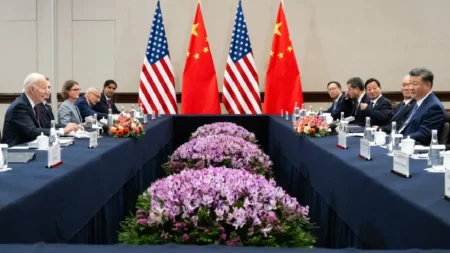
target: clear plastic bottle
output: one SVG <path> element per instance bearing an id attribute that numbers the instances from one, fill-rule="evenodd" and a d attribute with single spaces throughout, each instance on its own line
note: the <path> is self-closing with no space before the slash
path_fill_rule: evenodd
<path id="1" fill-rule="evenodd" d="M 364 131 L 364 138 L 370 142 L 373 142 L 374 140 L 374 136 L 373 129 L 371 127 L 370 121 L 370 117 L 366 117 L 366 123 Z"/>
<path id="2" fill-rule="evenodd" d="M 433 168 L 440 167 L 442 164 L 439 147 L 438 148 L 439 143 L 438 142 L 438 138 L 437 134 L 438 134 L 437 130 L 432 130 L 432 135 L 431 140 L 428 157 L 428 167 Z"/>

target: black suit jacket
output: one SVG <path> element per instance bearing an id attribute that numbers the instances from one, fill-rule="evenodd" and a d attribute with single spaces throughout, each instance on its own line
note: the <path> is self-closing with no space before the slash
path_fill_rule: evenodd
<path id="1" fill-rule="evenodd" d="M 40 126 L 44 128 L 51 128 L 51 120 L 55 120 L 51 105 L 47 103 L 45 105 L 42 103 L 41 103 L 37 105 L 40 115 Z M 57 128 L 63 128 L 66 126 L 63 124 L 58 124 L 58 123 L 54 126 Z"/>
<path id="2" fill-rule="evenodd" d="M 389 123 L 391 119 L 394 114 L 392 105 L 389 99 L 388 99 L 383 96 L 380 96 L 375 105 L 372 106 L 374 107 L 368 106 L 363 112 L 362 110 L 364 117 L 370 117 L 370 121 L 371 125 L 382 126 L 383 126 Z"/>
<path id="3" fill-rule="evenodd" d="M 391 133 L 392 129 L 392 122 L 395 121 L 396 123 L 396 130 L 398 131 L 400 128 L 405 122 L 409 116 L 410 113 L 416 103 L 416 100 L 412 99 L 406 106 L 402 106 L 399 104 L 397 111 L 387 125 L 381 127 L 381 130 L 389 134 Z"/>
<path id="4" fill-rule="evenodd" d="M 43 133 L 48 136 L 50 131 L 50 128 L 40 128 L 33 109 L 31 106 L 30 102 L 23 92 L 8 108 L 5 115 L 2 140 L 2 143 L 7 143 L 10 147 L 25 143 L 31 141 L 35 140 L 37 136 Z"/>
<path id="5" fill-rule="evenodd" d="M 109 114 L 108 113 L 108 109 L 109 109 L 105 94 L 103 93 L 102 92 L 100 101 L 93 106 L 93 110 L 99 113 Z M 120 112 L 114 103 L 111 104 L 112 113 L 115 114 L 119 114 Z"/>
<path id="6" fill-rule="evenodd" d="M 352 108 L 352 112 L 351 116 L 354 116 L 355 118 L 356 119 L 352 122 L 349 123 L 354 124 L 362 126 L 365 126 L 365 119 L 367 116 L 365 112 L 361 110 L 360 109 L 360 104 L 358 104 L 358 100 L 356 98 L 353 102 Z M 365 103 L 369 104 L 371 101 L 367 95 L 368 94 L 364 94 L 362 98 L 360 103 Z"/>

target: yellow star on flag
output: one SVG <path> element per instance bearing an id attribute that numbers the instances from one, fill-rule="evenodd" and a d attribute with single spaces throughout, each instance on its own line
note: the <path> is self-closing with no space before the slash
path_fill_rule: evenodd
<path id="1" fill-rule="evenodd" d="M 281 28 L 282 23 L 281 22 L 276 24 L 274 33 L 280 36 L 281 36 L 281 32 L 279 30 L 280 26 Z"/>
<path id="2" fill-rule="evenodd" d="M 293 50 L 292 46 L 288 46 L 287 49 L 288 52 L 292 52 Z"/>
<path id="3" fill-rule="evenodd" d="M 204 47 L 203 52 L 205 53 L 209 52 L 209 51 L 208 47 Z"/>
<path id="4" fill-rule="evenodd" d="M 191 56 L 190 55 L 190 52 L 187 52 L 187 57 Z"/>
<path id="5" fill-rule="evenodd" d="M 195 59 L 199 59 L 199 54 L 197 52 L 194 56 Z"/>
<path id="6" fill-rule="evenodd" d="M 271 50 L 270 56 L 273 56 L 274 54 L 273 50 L 272 52 Z"/>
<path id="7" fill-rule="evenodd" d="M 283 53 L 281 51 L 278 55 L 278 56 L 280 59 L 283 58 Z"/>
<path id="8" fill-rule="evenodd" d="M 196 30 L 199 25 L 199 23 L 195 24 L 193 24 L 191 34 L 197 36 L 198 36 L 197 31 Z"/>

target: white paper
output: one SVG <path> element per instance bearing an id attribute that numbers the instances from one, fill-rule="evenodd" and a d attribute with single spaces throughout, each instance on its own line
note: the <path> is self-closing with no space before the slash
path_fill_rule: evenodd
<path id="1" fill-rule="evenodd" d="M 365 139 L 361 139 L 360 142 L 360 155 L 365 158 L 369 160 L 371 159 L 370 151 L 370 147 L 371 145 L 370 141 L 369 141 Z"/>
<path id="2" fill-rule="evenodd" d="M 339 132 L 338 137 L 338 145 L 344 148 L 347 148 L 347 135 L 344 133 L 343 132 Z"/>
<path id="3" fill-rule="evenodd" d="M 0 169 L 0 174 L 2 172 L 6 172 L 12 170 L 11 168 L 2 168 L 4 169 Z"/>
<path id="4" fill-rule="evenodd" d="M 393 170 L 396 172 L 408 177 L 410 176 L 409 163 L 409 155 L 403 152 L 399 151 L 394 151 L 393 162 Z"/>
<path id="5" fill-rule="evenodd" d="M 364 133 L 350 133 L 346 135 L 349 137 L 364 137 Z"/>

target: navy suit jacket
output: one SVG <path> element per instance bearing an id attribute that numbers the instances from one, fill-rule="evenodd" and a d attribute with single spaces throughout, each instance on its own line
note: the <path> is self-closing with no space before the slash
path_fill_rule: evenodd
<path id="1" fill-rule="evenodd" d="M 334 109 L 334 104 L 336 103 L 333 99 L 333 101 L 331 105 L 328 109 L 328 110 L 325 111 L 328 113 L 332 113 L 336 110 L 337 110 L 340 103 L 344 100 L 345 94 L 346 93 L 342 93 L 337 102 L 336 107 L 336 109 Z"/>
<path id="2" fill-rule="evenodd" d="M 332 112 L 332 116 L 334 120 L 340 119 L 341 115 L 341 112 L 344 112 L 344 117 L 347 117 L 352 116 L 353 108 L 354 101 L 350 98 L 345 98 L 345 92 L 342 97 L 341 95 L 342 100 L 340 102 L 337 106 L 335 110 Z"/>
<path id="3" fill-rule="evenodd" d="M 28 99 L 23 92 L 8 108 L 5 115 L 3 130 L 2 143 L 6 143 L 11 147 L 35 140 L 37 136 L 43 133 L 48 136 L 50 131 L 50 128 L 41 128 L 38 122 L 34 111 Z M 38 104 L 34 106 L 38 106 Z"/>
<path id="4" fill-rule="evenodd" d="M 388 99 L 383 96 L 381 96 L 373 107 L 367 106 L 366 109 L 362 111 L 365 118 L 366 117 L 370 117 L 370 121 L 371 125 L 382 126 L 387 125 L 391 119 L 394 113 L 393 112 L 393 108 L 391 103 L 389 99 Z"/>
<path id="5" fill-rule="evenodd" d="M 412 110 L 416 103 L 416 100 L 412 99 L 406 106 L 400 108 L 400 103 L 398 107 L 397 105 L 398 110 L 397 111 L 387 125 L 381 127 L 381 130 L 389 134 L 391 133 L 392 129 L 392 124 L 391 124 L 394 120 L 396 123 L 396 130 L 399 130 L 401 126 L 403 126 L 404 123 L 407 119 Z"/>
<path id="6" fill-rule="evenodd" d="M 97 114 L 97 119 L 102 119 L 103 117 L 107 120 L 108 116 L 107 114 L 94 111 L 87 101 L 85 96 L 81 96 L 75 101 L 75 105 L 77 106 L 80 112 L 83 122 L 86 117 L 93 116 L 96 112 Z"/>
<path id="7" fill-rule="evenodd" d="M 431 141 L 431 130 L 436 130 L 440 131 L 445 120 L 445 110 L 442 104 L 435 94 L 431 93 L 422 103 L 419 107 L 402 133 L 405 136 L 409 136 L 417 142 L 423 145 L 429 145 Z"/>
<path id="8" fill-rule="evenodd" d="M 102 92 L 100 101 L 92 107 L 94 111 L 95 111 L 98 113 L 103 113 L 108 114 L 109 107 L 104 93 L 103 94 Z M 111 107 L 113 115 L 114 114 L 119 114 L 120 112 L 114 103 L 111 103 Z"/>

